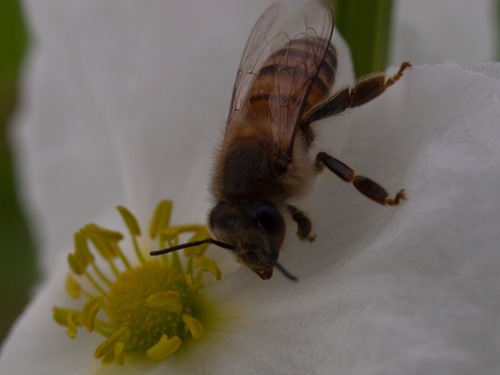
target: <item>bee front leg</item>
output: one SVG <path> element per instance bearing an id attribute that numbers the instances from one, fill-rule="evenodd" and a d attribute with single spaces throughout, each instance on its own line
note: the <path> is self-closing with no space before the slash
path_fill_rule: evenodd
<path id="1" fill-rule="evenodd" d="M 292 205 L 288 205 L 288 208 L 293 220 L 297 223 L 297 234 L 300 240 L 306 240 L 312 243 L 316 237 L 316 234 L 311 234 L 312 230 L 312 224 L 309 218 L 300 210 L 296 207 Z"/>
<path id="2" fill-rule="evenodd" d="M 339 160 L 321 151 L 316 157 L 315 165 L 318 171 L 319 171 L 325 166 L 342 179 L 348 183 L 352 183 L 357 190 L 367 197 L 380 204 L 392 206 L 398 205 L 400 201 L 405 199 L 405 190 L 401 189 L 394 198 L 390 196 L 388 192 L 378 183 L 364 176 L 358 174 L 351 168 Z"/>

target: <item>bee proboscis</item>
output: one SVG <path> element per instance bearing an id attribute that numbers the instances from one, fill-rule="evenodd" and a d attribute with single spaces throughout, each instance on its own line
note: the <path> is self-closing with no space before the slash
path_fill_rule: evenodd
<path id="1" fill-rule="evenodd" d="M 325 167 L 353 186 L 365 196 L 382 205 L 396 206 L 406 197 L 403 188 L 393 197 L 378 183 L 357 173 L 350 167 L 326 152 L 319 152 L 313 161 L 308 152 L 314 140 L 314 122 L 331 117 L 368 102 L 381 94 L 399 79 L 410 63 L 404 62 L 394 76 L 388 78 L 382 73 L 373 74 L 359 80 L 352 87 L 345 87 L 330 95 L 337 67 L 337 53 L 331 42 L 334 25 L 334 15 L 330 0 L 311 0 L 292 16 L 287 19 L 285 8 L 281 2 L 272 4 L 257 21 L 248 39 L 236 78 L 223 140 L 217 154 L 211 186 L 215 204 L 209 215 L 208 226 L 213 238 L 187 243 L 166 249 L 151 252 L 152 256 L 206 243 L 211 243 L 230 250 L 240 261 L 263 279 L 270 279 L 275 266 L 287 277 L 296 280 L 277 260 L 287 231 L 284 216 L 289 215 L 296 222 L 298 239 L 311 242 L 315 239 L 311 221 L 306 214 L 291 202 L 308 193 L 317 174 Z"/>

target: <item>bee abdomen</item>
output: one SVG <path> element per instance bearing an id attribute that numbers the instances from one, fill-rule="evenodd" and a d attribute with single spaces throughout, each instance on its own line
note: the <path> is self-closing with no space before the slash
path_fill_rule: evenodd
<path id="1" fill-rule="evenodd" d="M 302 38 L 290 41 L 285 47 L 274 52 L 267 60 L 259 71 L 249 95 L 250 109 L 259 113 L 268 112 L 270 103 L 279 100 L 281 105 L 289 105 L 301 100 L 310 83 L 311 78 L 313 80 L 311 88 L 305 104 L 305 110 L 320 102 L 327 97 L 334 82 L 337 65 L 336 49 L 325 39 Z M 324 59 L 316 55 L 315 51 L 324 43 L 329 43 Z"/>

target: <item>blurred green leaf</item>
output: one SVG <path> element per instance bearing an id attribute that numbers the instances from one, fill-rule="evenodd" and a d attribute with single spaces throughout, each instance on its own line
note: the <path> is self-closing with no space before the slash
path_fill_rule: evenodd
<path id="1" fill-rule="evenodd" d="M 335 26 L 340 32 L 347 42 L 350 47 L 356 75 L 358 77 L 372 72 L 385 70 L 387 64 L 390 42 L 389 40 L 393 5 L 392 0 L 333 0 L 335 15 Z"/>
<path id="2" fill-rule="evenodd" d="M 1 0 L 0 5 L 0 245 L 0 306 L 0 343 L 4 338 L 12 323 L 22 310 L 28 299 L 29 290 L 35 278 L 36 273 L 32 248 L 25 222 L 18 207 L 12 167 L 12 162 L 7 137 L 7 123 L 16 105 L 19 72 L 27 38 L 21 14 L 20 3 L 15 0 Z"/>

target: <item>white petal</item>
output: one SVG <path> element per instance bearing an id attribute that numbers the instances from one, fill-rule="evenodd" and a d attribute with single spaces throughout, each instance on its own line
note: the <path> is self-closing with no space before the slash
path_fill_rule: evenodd
<path id="1" fill-rule="evenodd" d="M 37 231 L 36 242 L 46 256 L 43 260 L 43 268 L 47 271 L 55 257 L 68 243 L 68 235 L 85 222 L 103 216 L 109 216 L 109 208 L 124 203 L 144 220 L 159 199 L 176 198 L 179 220 L 196 222 L 205 217 L 208 195 L 198 181 L 206 181 L 211 165 L 209 158 L 222 130 L 241 53 L 252 25 L 267 5 L 267 1 L 254 2 L 218 0 L 207 7 L 204 2 L 180 2 L 150 1 L 146 4 L 133 1 L 74 1 L 44 0 L 25 2 L 37 43 L 26 76 L 24 88 L 24 107 L 19 115 L 15 137 L 25 200 L 34 220 L 32 227 Z"/>
<path id="2" fill-rule="evenodd" d="M 278 274 L 269 282 L 262 282 L 244 268 L 226 276 L 224 281 L 212 289 L 219 306 L 232 317 L 194 348 L 174 360 L 149 369 L 153 373 L 164 373 L 167 369 L 212 374 L 279 372 L 288 373 L 355 373 L 420 374 L 431 369 L 437 373 L 494 373 L 500 364 L 496 349 L 500 303 L 497 297 L 500 257 L 497 246 L 500 239 L 497 195 L 500 133 L 497 129 L 500 64 L 477 65 L 471 70 L 448 65 L 415 67 L 381 97 L 331 123 L 322 124 L 323 133 L 333 132 L 350 118 L 354 120 L 352 137 L 339 157 L 395 189 L 404 186 L 408 189 L 409 200 L 398 208 L 382 208 L 370 202 L 327 173 L 322 177 L 311 204 L 319 239 L 314 245 L 300 244 L 291 238 L 282 259 L 283 264 L 300 277 L 299 283 L 292 283 Z M 40 322 L 33 318 L 31 324 L 20 323 L 4 353 L 2 365 L 15 372 L 19 362 L 12 362 L 22 332 L 33 332 L 25 327 L 40 327 Z M 53 348 L 41 346 L 38 334 L 22 350 L 52 357 Z M 58 348 L 73 357 L 68 344 Z M 39 316 L 29 311 L 26 316 Z"/>
<path id="3" fill-rule="evenodd" d="M 0 363 L 0 373 L 5 374 L 87 374 L 94 373 L 100 366 L 99 362 L 93 359 L 93 352 L 103 339 L 97 335 L 80 334 L 72 341 L 65 333 L 66 328 L 56 325 L 52 318 L 52 308 L 56 305 L 62 306 L 66 302 L 65 307 L 75 306 L 75 302 L 68 297 L 64 289 L 67 265 L 64 258 L 58 264 L 53 266 L 60 272 L 54 272 L 54 276 L 42 286 L 21 317 L 16 323 L 3 345 Z"/>
<path id="4" fill-rule="evenodd" d="M 165 373 L 166 367 L 215 374 L 277 372 L 355 373 L 420 374 L 431 370 L 437 373 L 494 373 L 500 365 L 497 355 L 499 303 L 496 290 L 499 283 L 498 226 L 499 140 L 499 64 L 475 66 L 470 70 L 451 65 L 414 67 L 382 97 L 339 118 L 322 124 L 321 149 L 330 150 L 330 140 L 349 125 L 353 134 L 339 158 L 382 183 L 392 192 L 407 187 L 409 200 L 398 208 L 381 208 L 366 199 L 328 173 L 323 174 L 309 205 L 319 239 L 313 245 L 296 243 L 291 230 L 281 262 L 301 279 L 294 284 L 277 274 L 265 284 L 244 268 L 228 276 L 213 292 L 235 319 L 200 344 L 199 349 L 153 369 L 154 373 Z M 32 148 L 28 169 L 43 181 L 30 189 L 40 217 L 51 222 L 44 248 L 53 250 L 52 268 L 56 254 L 68 240 L 60 234 L 69 233 L 121 199 L 131 201 L 133 210 L 150 210 L 152 202 L 163 196 L 176 198 L 184 190 L 186 198 L 179 204 L 186 218 L 200 218 L 206 197 L 198 197 L 207 173 L 203 166 L 214 142 L 193 143 L 196 153 L 190 158 L 179 142 L 195 142 L 185 134 L 203 119 L 212 126 L 216 116 L 224 116 L 227 103 L 216 94 L 206 104 L 201 100 L 208 92 L 176 86 L 184 81 L 180 74 L 193 74 L 193 62 L 163 49 L 162 56 L 180 69 L 162 77 L 158 64 L 147 59 L 156 48 L 147 47 L 148 37 L 158 38 L 157 28 L 164 25 L 156 7 L 146 20 L 136 20 L 138 14 L 109 12 L 111 6 L 87 2 L 73 8 L 56 1 L 31 3 L 36 28 L 46 27 L 46 35 L 59 41 L 36 57 L 31 78 L 34 92 L 24 124 L 25 140 Z M 39 373 L 66 373 L 75 366 L 85 372 L 94 366 L 92 342 L 74 346 L 50 319 L 50 308 L 65 301 L 56 281 L 62 273 L 56 273 L 17 325 L 3 349 L 0 370 L 7 373 L 32 373 L 42 361 Z M 157 25 L 140 38 L 145 65 L 114 38 L 124 62 L 112 55 L 95 47 L 93 40 L 104 35 L 105 21 L 95 20 L 95 34 L 84 22 L 99 13 L 120 19 L 117 35 L 139 22 L 131 32 L 134 37 L 144 25 Z M 192 193 L 182 180 L 155 181 L 142 168 L 158 168 L 194 171 Z M 72 186 L 64 171 L 83 174 L 86 189 L 89 177 L 106 185 L 88 194 L 99 203 L 89 207 L 79 184 Z M 108 167 L 125 157 L 129 162 L 113 175 L 94 174 L 108 144 L 113 143 L 113 157 Z M 156 140 L 165 117 L 186 125 L 161 148 Z M 60 130 L 71 125 L 83 133 L 86 124 L 108 131 L 108 143 L 94 147 L 95 129 L 77 137 Z M 158 159 L 140 151 L 135 159 L 135 137 L 172 156 Z M 198 87 L 210 87 L 214 74 L 223 72 L 204 64 Z M 240 30 L 243 20 L 238 18 L 233 27 L 219 23 L 224 49 L 232 43 L 225 32 Z M 51 23 L 51 3 L 58 5 L 59 19 L 69 21 L 64 26 Z M 80 193 L 67 198 L 70 203 L 78 202 L 78 210 L 59 201 L 68 191 Z M 76 168 L 65 146 L 74 151 L 74 162 L 89 158 L 90 164 Z M 36 121 L 58 130 L 45 134 L 34 125 Z M 142 135 L 139 126 L 153 123 L 152 134 Z M 244 40 L 254 18 L 243 12 L 248 27 L 240 39 Z M 230 73 L 224 90 L 217 86 L 212 90 L 229 91 L 234 74 Z M 54 192 L 54 181 L 73 188 Z M 64 87 L 75 77 L 82 78 L 69 89 L 66 97 Z M 186 112 L 184 106 L 199 97 L 198 105 Z M 207 47 L 200 56 L 213 56 L 219 54 Z M 75 45 L 75 49 L 56 52 L 67 37 L 63 46 Z M 124 83 L 120 79 L 136 70 L 141 71 Z M 198 21 L 200 25 L 211 17 L 209 10 Z M 186 18 L 178 17 L 175 30 L 182 27 Z M 76 59 L 70 52 L 90 52 Z M 236 70 L 239 49 L 230 68 Z M 52 55 L 61 65 L 51 66 Z M 60 103 L 64 103 L 60 115 L 55 111 Z M 169 82 L 179 96 L 170 93 Z M 187 154 L 181 161 L 170 159 Z M 101 58 L 93 62 L 92 52 Z M 239 40 L 230 51 L 242 45 Z M 164 95 L 171 100 L 159 101 Z"/>
<path id="5" fill-rule="evenodd" d="M 230 325 L 217 340 L 229 343 L 224 355 L 231 359 L 225 363 L 227 373 L 250 367 L 257 373 L 277 369 L 285 373 L 311 372 L 323 374 L 410 374 L 435 373 L 494 373 L 500 366 L 498 351 L 500 301 L 497 296 L 500 279 L 499 226 L 500 205 L 497 195 L 500 178 L 500 132 L 498 128 L 500 83 L 499 64 L 476 66 L 478 73 L 449 64 L 448 65 L 415 67 L 382 97 L 346 116 L 355 120 L 351 139 L 340 156 L 359 170 L 383 182 L 394 191 L 402 186 L 408 189 L 408 201 L 396 208 L 383 208 L 368 201 L 348 185 L 327 174 L 322 177 L 314 198 L 313 210 L 318 238 L 314 245 L 290 243 L 281 261 L 288 269 L 299 276 L 299 283 L 292 283 L 277 274 L 269 284 L 263 284 L 247 275 L 240 274 L 222 284 L 233 311 L 246 317 Z M 215 357 L 218 348 L 208 349 L 208 356 Z M 242 324 L 246 333 L 236 335 Z M 334 125 L 342 127 L 344 118 Z"/>
<path id="6" fill-rule="evenodd" d="M 478 0 L 473 2 L 465 0 L 416 1 L 410 0 L 400 0 L 394 3 L 394 24 L 392 32 L 391 61 L 396 64 L 404 60 L 408 60 L 415 64 L 434 63 L 442 63 L 448 61 L 453 61 L 464 64 L 494 60 L 497 49 L 495 30 L 497 20 L 496 15 L 497 2 L 490 0 Z"/>

